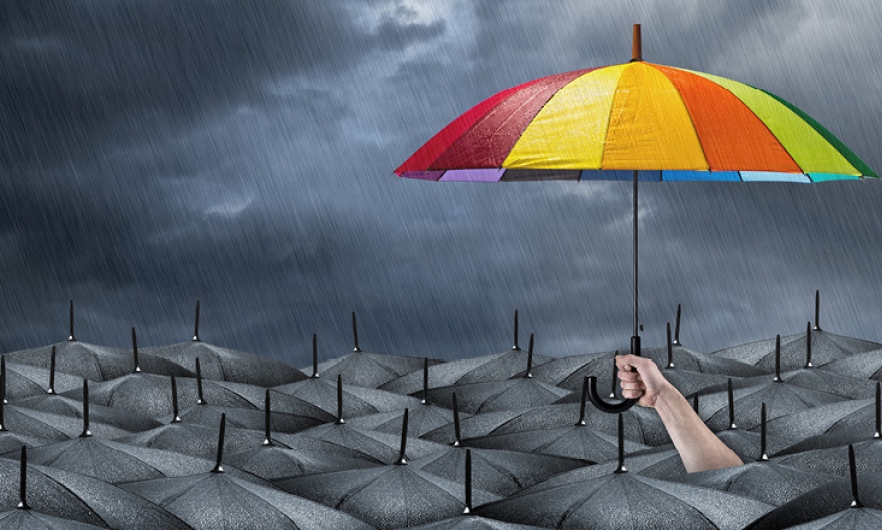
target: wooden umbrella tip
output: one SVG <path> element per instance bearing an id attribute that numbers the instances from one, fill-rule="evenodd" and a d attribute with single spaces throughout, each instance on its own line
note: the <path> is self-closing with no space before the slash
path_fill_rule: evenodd
<path id="1" fill-rule="evenodd" d="M 642 61 L 642 49 L 641 28 L 641 24 L 634 24 L 633 27 L 632 52 L 632 62 L 638 61 Z"/>

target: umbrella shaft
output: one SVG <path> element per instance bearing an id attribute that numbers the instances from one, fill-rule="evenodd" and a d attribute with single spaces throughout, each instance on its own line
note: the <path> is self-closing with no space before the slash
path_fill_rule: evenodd
<path id="1" fill-rule="evenodd" d="M 634 169 L 633 176 L 633 333 L 632 337 L 639 337 L 638 320 L 638 171 Z M 635 352 L 630 352 L 639 356 L 639 351 Z M 632 342 L 632 351 L 633 349 L 633 340 Z"/>

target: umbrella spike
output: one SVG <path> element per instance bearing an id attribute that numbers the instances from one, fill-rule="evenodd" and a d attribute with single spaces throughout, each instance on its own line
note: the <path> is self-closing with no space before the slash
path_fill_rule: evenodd
<path id="1" fill-rule="evenodd" d="M 206 405 L 207 403 L 204 398 L 202 380 L 200 359 L 196 356 L 195 362 L 197 381 L 197 405 Z"/>
<path id="2" fill-rule="evenodd" d="M 624 431 L 623 414 L 618 412 L 618 464 L 614 473 L 626 473 L 627 470 L 624 464 L 624 456 L 625 452 L 624 447 Z"/>
<path id="3" fill-rule="evenodd" d="M 699 394 L 697 393 L 693 395 L 693 401 L 692 406 L 693 404 L 693 409 L 697 415 L 699 412 Z"/>
<path id="4" fill-rule="evenodd" d="M 761 420 L 760 453 L 759 461 L 768 461 L 769 457 L 767 453 L 767 413 L 766 404 L 763 402 L 761 406 Z"/>
<path id="5" fill-rule="evenodd" d="M 820 299 L 819 290 L 816 290 L 815 297 L 815 318 L 814 331 L 821 331 L 819 324 L 819 319 Z"/>
<path id="6" fill-rule="evenodd" d="M 343 398 L 342 377 L 339 373 L 337 376 L 337 417 L 335 423 L 338 425 L 346 424 L 343 415 Z"/>
<path id="7" fill-rule="evenodd" d="M 619 352 L 617 349 L 614 354 L 613 371 L 610 389 L 609 398 L 614 399 L 617 397 L 616 395 L 617 379 L 618 369 L 617 365 L 615 361 L 615 356 L 619 356 Z"/>
<path id="8" fill-rule="evenodd" d="M 678 304 L 677 309 L 673 342 L 674 345 L 681 345 L 679 338 L 680 334 L 681 310 L 681 304 Z"/>
<path id="9" fill-rule="evenodd" d="M 472 510 L 472 471 L 471 452 L 467 448 L 466 452 L 465 463 L 465 506 L 463 514 L 470 514 Z"/>
<path id="10" fill-rule="evenodd" d="M 310 378 L 319 378 L 318 363 L 317 340 L 317 335 L 313 332 L 312 341 L 312 352 L 313 372 Z"/>
<path id="11" fill-rule="evenodd" d="M 5 425 L 5 415 L 6 393 L 6 379 L 5 375 L 0 375 L 0 393 L 2 393 L 2 396 L 0 396 L 0 432 L 8 431 Z"/>
<path id="12" fill-rule="evenodd" d="M 806 341 L 806 361 L 805 368 L 813 368 L 812 359 L 812 331 L 811 322 L 807 322 Z"/>
<path id="13" fill-rule="evenodd" d="M 74 333 L 74 303 L 73 299 L 70 299 L 69 308 L 69 334 L 68 341 L 76 341 Z"/>
<path id="14" fill-rule="evenodd" d="M 524 376 L 526 378 L 532 378 L 533 376 L 532 372 L 533 356 L 534 339 L 534 335 L 535 334 L 531 333 L 529 341 L 528 349 L 527 364 L 527 369 Z"/>
<path id="15" fill-rule="evenodd" d="M 21 450 L 20 463 L 20 498 L 17 509 L 28 510 L 30 509 L 26 499 L 27 487 L 27 451 L 26 446 L 23 445 Z"/>
<path id="16" fill-rule="evenodd" d="M 271 406 L 270 389 L 266 389 L 265 394 L 265 439 L 262 444 L 264 446 L 273 446 L 274 444 L 272 440 L 271 433 Z"/>
<path id="17" fill-rule="evenodd" d="M 170 423 L 180 423 L 181 419 L 179 415 L 177 388 L 176 379 L 174 373 L 171 376 L 171 396 L 173 412 L 173 417 Z"/>
<path id="18" fill-rule="evenodd" d="M 671 326 L 669 321 L 666 326 L 667 346 L 667 364 L 664 369 L 671 369 L 675 368 L 673 361 L 673 343 L 671 333 Z"/>
<path id="19" fill-rule="evenodd" d="M 583 379 L 582 391 L 581 393 L 579 418 L 575 425 L 578 426 L 586 426 L 585 418 L 586 406 L 587 392 L 588 378 L 586 375 Z"/>
<path id="20" fill-rule="evenodd" d="M 223 453 L 224 445 L 225 431 L 226 417 L 225 413 L 222 413 L 220 423 L 217 450 L 217 455 L 215 467 L 212 469 L 212 473 L 223 473 L 224 471 L 222 464 Z"/>
<path id="21" fill-rule="evenodd" d="M 876 380 L 876 431 L 873 435 L 873 438 L 882 438 L 882 394 L 880 390 L 880 383 Z"/>
<path id="22" fill-rule="evenodd" d="M 54 345 L 53 345 L 51 350 L 50 359 L 49 386 L 47 390 L 47 394 L 55 394 L 55 381 L 56 359 L 56 349 Z"/>
<path id="23" fill-rule="evenodd" d="M 729 424 L 728 429 L 737 429 L 734 418 L 735 417 L 734 410 L 734 396 L 732 382 L 731 377 L 727 383 L 727 387 L 729 418 Z"/>
<path id="24" fill-rule="evenodd" d="M 850 507 L 854 507 L 858 508 L 863 507 L 858 494 L 858 488 L 857 473 L 854 449 L 852 444 L 849 444 L 848 449 L 850 480 L 853 499 Z"/>
<path id="25" fill-rule="evenodd" d="M 405 457 L 406 449 L 406 444 L 408 428 L 408 418 L 409 412 L 408 408 L 405 408 L 402 421 L 402 426 L 401 441 L 399 457 L 395 463 L 395 465 L 407 465 L 406 455 Z"/>
<path id="26" fill-rule="evenodd" d="M 519 331 L 519 316 L 517 308 L 514 314 L 514 340 L 513 342 L 512 351 L 520 351 L 518 339 Z"/>
<path id="27" fill-rule="evenodd" d="M 462 445 L 461 431 L 459 411 L 456 395 L 455 391 L 452 395 L 452 401 L 454 424 L 454 431 L 455 439 L 453 445 L 454 447 L 458 447 Z"/>
<path id="28" fill-rule="evenodd" d="M 781 353 L 781 340 L 780 335 L 776 335 L 775 358 L 775 375 L 773 381 L 778 383 L 782 382 L 781 375 L 780 361 Z"/>
<path id="29" fill-rule="evenodd" d="M 9 402 L 6 397 L 5 384 L 7 372 L 6 371 L 6 362 L 5 355 L 0 355 L 0 377 L 4 382 L 2 399 L 0 401 L 4 404 Z"/>
<path id="30" fill-rule="evenodd" d="M 428 358 L 424 358 L 423 369 L 423 386 L 422 393 L 421 404 L 426 405 L 428 404 L 428 399 L 427 401 L 428 393 L 428 387 L 429 373 Z"/>
<path id="31" fill-rule="evenodd" d="M 353 352 L 358 353 L 362 351 L 359 347 L 357 329 L 356 314 L 353 310 L 352 315 L 352 327 L 353 331 L 354 347 Z"/>
<path id="32" fill-rule="evenodd" d="M 132 327 L 133 356 L 134 366 L 133 373 L 137 373 L 142 371 L 140 367 L 139 362 L 137 342 L 136 331 L 135 327 Z"/>
<path id="33" fill-rule="evenodd" d="M 195 342 L 200 342 L 199 333 L 200 311 L 200 301 L 198 298 L 196 302 L 195 317 L 194 334 L 191 340 Z"/>
<path id="34" fill-rule="evenodd" d="M 89 393 L 88 380 L 84 378 L 83 383 L 83 430 L 80 436 L 84 438 L 93 436 L 89 429 Z"/>

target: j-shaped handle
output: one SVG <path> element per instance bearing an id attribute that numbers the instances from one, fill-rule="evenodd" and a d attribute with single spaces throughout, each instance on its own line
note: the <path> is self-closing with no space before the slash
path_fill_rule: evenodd
<path id="1" fill-rule="evenodd" d="M 607 413 L 621 413 L 626 411 L 637 403 L 638 399 L 626 399 L 617 403 L 608 403 L 598 394 L 596 376 L 592 376 L 588 378 L 587 394 L 588 398 L 595 407 L 600 410 Z M 641 348 L 639 335 L 631 337 L 631 354 L 639 356 Z"/>

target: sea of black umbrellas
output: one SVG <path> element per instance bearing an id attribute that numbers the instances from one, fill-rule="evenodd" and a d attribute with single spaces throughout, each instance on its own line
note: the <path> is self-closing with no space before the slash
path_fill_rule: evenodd
<path id="1" fill-rule="evenodd" d="M 617 393 L 612 351 L 557 358 L 534 352 L 534 337 L 520 345 L 515 311 L 514 345 L 481 357 L 449 361 L 361 351 L 353 313 L 354 351 L 320 363 L 318 339 L 312 337 L 313 366 L 301 368 L 200 341 L 197 316 L 193 339 L 167 346 L 138 348 L 135 328 L 130 349 L 105 347 L 76 340 L 72 304 L 69 340 L 42 347 L 5 353 L 0 364 L 0 528 L 236 529 L 380 529 L 675 528 L 882 528 L 882 442 L 879 383 L 882 379 L 882 344 L 834 334 L 819 327 L 816 317 L 803 331 L 704 354 L 679 343 L 680 309 L 665 346 L 642 351 L 691 402 L 702 419 L 746 464 L 735 468 L 687 474 L 655 410 L 635 407 L 619 415 L 603 413 L 585 401 L 586 376 L 594 376 L 613 398 Z"/>

